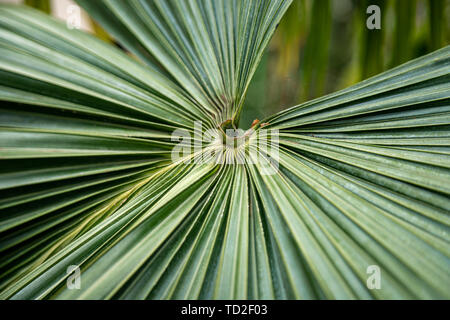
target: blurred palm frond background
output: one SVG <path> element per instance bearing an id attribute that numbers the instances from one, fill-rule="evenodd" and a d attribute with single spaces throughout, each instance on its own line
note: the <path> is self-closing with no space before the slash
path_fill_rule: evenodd
<path id="1" fill-rule="evenodd" d="M 256 118 L 261 118 L 296 104 L 342 89 L 381 72 L 442 47 L 450 43 L 450 0 L 295 0 L 278 27 L 278 28 L 248 90 L 246 102 L 247 108 L 241 123 L 241 127 L 246 127 Z M 381 8 L 381 30 L 369 30 L 366 26 L 366 21 L 369 16 L 366 12 L 367 7 L 374 4 Z"/>
<path id="2" fill-rule="evenodd" d="M 346 87 L 410 60 L 450 44 L 450 0 L 295 0 L 282 20 L 261 62 L 248 90 L 240 127 L 248 128 L 254 119 L 261 119 L 280 110 Z M 0 0 L 0 2 L 24 3 L 65 20 L 67 7 L 75 3 L 71 0 Z M 83 11 L 81 28 L 109 42 L 115 42 Z M 367 7 L 374 4 L 381 8 L 381 29 L 369 30 L 366 26 L 366 21 L 369 16 L 366 12 Z"/>

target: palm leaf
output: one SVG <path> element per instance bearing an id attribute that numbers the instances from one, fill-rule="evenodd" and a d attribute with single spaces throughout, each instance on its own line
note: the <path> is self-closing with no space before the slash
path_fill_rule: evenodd
<path id="1" fill-rule="evenodd" d="M 170 133 L 179 128 L 194 134 L 196 120 L 202 121 L 206 129 L 220 127 L 226 119 L 237 125 L 247 87 L 272 33 L 289 3 L 284 1 L 135 1 L 79 1 L 105 29 L 132 54 L 128 55 L 85 33 L 66 29 L 63 24 L 29 8 L 0 5 L 0 156 L 1 166 L 0 233 L 0 297 L 4 299 L 191 299 L 438 298 L 450 298 L 449 194 L 450 164 L 450 113 L 449 102 L 450 46 L 335 93 L 288 109 L 262 121 L 248 141 L 261 140 L 266 128 L 279 130 L 279 149 L 249 143 L 237 148 L 212 143 L 176 162 L 170 158 L 175 142 Z M 244 164 L 192 163 L 184 160 L 210 154 L 211 149 L 227 160 L 244 158 Z M 66 285 L 69 265 L 81 266 L 81 290 L 70 290 Z M 371 290 L 366 286 L 368 266 L 379 265 L 381 272 L 381 289 Z M 253 158 L 279 160 L 274 174 L 264 174 L 265 166 Z"/>

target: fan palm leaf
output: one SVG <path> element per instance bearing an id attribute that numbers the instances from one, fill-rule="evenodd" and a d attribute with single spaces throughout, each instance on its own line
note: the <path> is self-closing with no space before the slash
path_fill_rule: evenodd
<path id="1" fill-rule="evenodd" d="M 160 1 L 78 0 L 79 4 L 127 49 L 127 53 L 30 8 L 0 5 L 0 188 L 2 195 L 0 202 L 0 299 L 261 299 L 450 298 L 449 196 L 450 192 L 450 46 L 400 66 L 341 91 L 295 106 L 256 123 L 247 140 L 259 142 L 267 129 L 278 132 L 278 143 L 270 142 L 268 148 L 249 142 L 237 148 L 200 141 L 200 149 L 176 161 L 171 154 L 180 141 L 172 139 L 172 131 L 184 130 L 195 137 L 197 120 L 202 122 L 203 130 L 237 125 L 244 105 L 245 93 L 264 50 L 290 1 Z M 67 286 L 67 267 L 73 265 L 81 267 L 81 289 L 72 291 Z M 381 289 L 367 287 L 368 267 L 376 265 L 381 271 Z M 188 161 L 210 155 L 209 150 L 217 153 L 226 163 Z M 243 163 L 228 161 L 241 157 Z"/>

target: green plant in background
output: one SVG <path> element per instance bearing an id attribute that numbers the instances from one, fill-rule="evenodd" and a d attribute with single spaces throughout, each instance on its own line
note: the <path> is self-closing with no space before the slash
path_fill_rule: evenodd
<path id="1" fill-rule="evenodd" d="M 240 1 L 161 1 L 81 0 L 77 1 L 116 40 L 132 54 L 128 54 L 91 35 L 73 29 L 31 8 L 0 5 L 0 188 L 0 299 L 165 299 L 202 298 L 248 299 L 450 298 L 449 194 L 450 169 L 450 46 L 441 49 L 335 93 L 290 108 L 268 117 L 254 126 L 257 132 L 267 128 L 279 130 L 279 165 L 275 175 L 263 175 L 260 163 L 252 164 L 246 153 L 244 164 L 197 164 L 171 161 L 171 151 L 178 142 L 170 140 L 172 132 L 182 128 L 194 134 L 194 122 L 201 120 L 206 130 L 221 127 L 226 123 L 239 124 L 249 83 L 263 57 L 263 52 L 290 2 L 280 0 Z M 67 268 L 74 265 L 81 267 L 81 289 L 67 288 Z M 381 269 L 381 289 L 368 289 L 368 268 L 375 265 Z M 273 151 L 257 147 L 253 151 L 265 158 L 274 157 Z M 240 153 L 233 148 L 225 147 L 225 156 Z"/>
<path id="2" fill-rule="evenodd" d="M 51 12 L 51 7 L 50 0 L 25 0 L 24 3 L 28 6 L 38 9 L 48 14 L 52 13 Z"/>
<path id="3" fill-rule="evenodd" d="M 249 89 L 246 102 L 247 108 L 243 115 L 243 123 L 250 125 L 255 114 L 262 118 L 279 111 L 286 107 L 342 89 L 412 59 L 441 48 L 450 42 L 449 22 L 450 8 L 450 1 L 420 0 L 376 0 L 372 1 L 360 0 L 332 0 L 328 1 L 298 0 L 291 5 L 276 31 L 268 49 Z M 373 3 L 381 7 L 382 30 L 369 30 L 366 26 L 367 15 L 366 8 Z M 280 88 L 279 83 L 284 83 Z"/>
<path id="4" fill-rule="evenodd" d="M 385 14 L 381 14 L 381 12 L 385 13 L 386 5 L 385 1 L 381 0 L 370 1 L 370 0 L 357 1 L 357 8 L 358 16 L 357 24 L 361 26 L 358 41 L 361 45 L 359 56 L 359 62 L 360 64 L 359 69 L 361 74 L 360 79 L 362 80 L 377 74 L 383 71 L 383 48 L 385 24 Z M 380 18 L 382 27 L 379 29 L 368 29 L 366 26 L 366 21 L 369 17 L 366 13 L 366 8 L 372 4 L 377 5 L 380 9 Z"/>
<path id="5" fill-rule="evenodd" d="M 415 30 L 415 15 L 417 2 L 415 0 L 409 1 L 399 0 L 401 1 L 395 1 L 394 5 L 395 11 L 395 27 L 394 44 L 392 52 L 392 58 L 391 67 L 394 67 L 409 60 L 414 56 L 413 51 L 413 47 L 414 41 L 413 37 Z M 442 43 L 437 47 L 432 49 L 434 50 L 439 49 L 442 45 Z"/>

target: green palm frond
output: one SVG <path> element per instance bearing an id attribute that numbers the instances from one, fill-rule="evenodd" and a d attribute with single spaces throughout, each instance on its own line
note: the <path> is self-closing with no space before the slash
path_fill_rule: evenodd
<path id="1" fill-rule="evenodd" d="M 444 48 L 338 92 L 283 111 L 256 124 L 245 145 L 236 147 L 203 141 L 200 150 L 175 162 L 170 155 L 179 142 L 172 139 L 172 132 L 180 128 L 195 136 L 197 120 L 202 122 L 205 130 L 238 124 L 246 91 L 266 46 L 290 1 L 210 1 L 78 0 L 97 22 L 128 50 L 128 54 L 88 34 L 67 28 L 64 24 L 28 7 L 0 5 L 0 200 L 0 299 L 261 299 L 450 298 L 450 219 L 448 210 L 450 190 L 450 47 Z M 66 286 L 68 266 L 81 267 L 81 289 L 72 291 Z M 187 160 L 209 155 L 211 150 L 226 160 L 242 158 L 243 164 L 206 162 L 199 164 Z M 381 269 L 381 289 L 367 288 L 367 267 L 375 265 Z M 251 141 L 260 141 L 265 129 L 278 130 L 279 142 L 266 148 Z M 275 172 L 265 175 L 266 165 Z M 254 160 L 256 156 L 266 160 L 264 164 Z"/>

